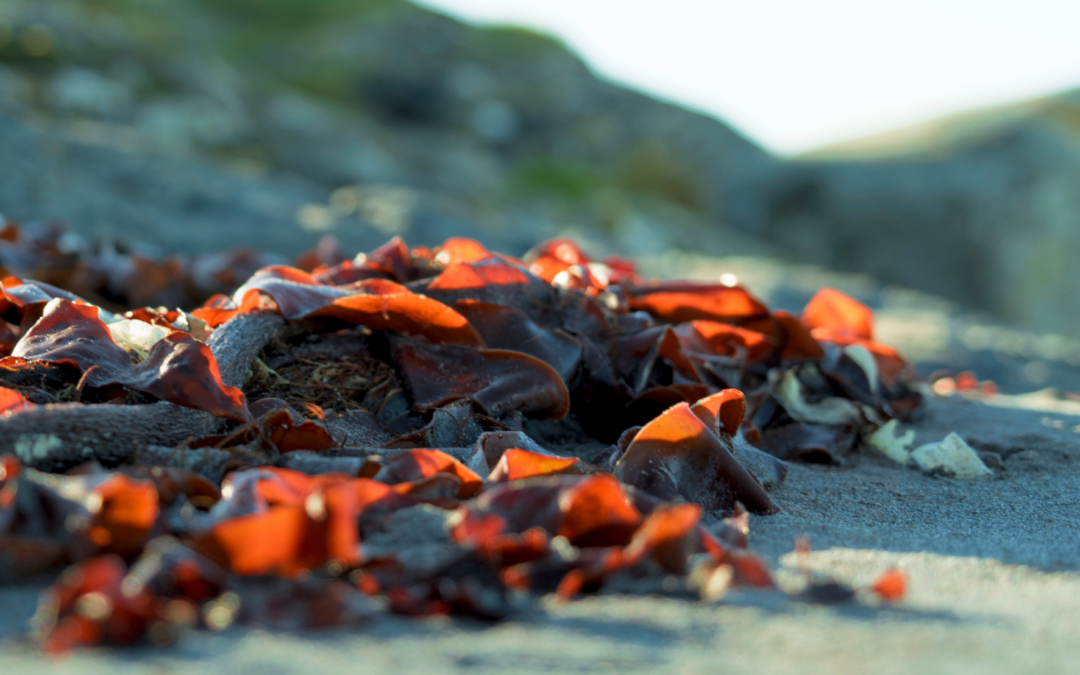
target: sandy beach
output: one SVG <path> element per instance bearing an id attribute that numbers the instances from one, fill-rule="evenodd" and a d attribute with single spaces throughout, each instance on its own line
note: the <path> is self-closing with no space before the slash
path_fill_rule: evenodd
<path id="1" fill-rule="evenodd" d="M 5 534 L 60 537 L 131 561 L 163 532 L 202 537 L 202 552 L 226 565 L 194 609 L 159 594 L 139 611 L 146 642 L 127 648 L 81 648 L 57 660 L 27 635 L 40 596 L 61 570 L 0 587 L 0 675 L 1080 673 L 1080 89 L 981 108 L 798 156 L 783 156 L 754 138 L 754 119 L 733 126 L 625 80 L 576 46 L 577 37 L 465 20 L 410 0 L 0 0 L 0 270 L 57 286 L 115 313 L 143 307 L 210 312 L 257 269 L 294 263 L 334 286 L 303 289 L 315 276 L 265 273 L 255 286 L 295 293 L 288 336 L 266 328 L 278 317 L 218 329 L 219 349 L 190 343 L 207 338 L 203 316 L 140 314 L 156 327 L 136 322 L 98 324 L 73 304 L 55 323 L 35 324 L 45 311 L 40 287 L 11 291 L 0 318 L 0 342 L 28 362 L 12 367 L 11 388 L 38 399 L 93 404 L 24 414 L 9 390 L 8 451 L 21 456 L 21 465 L 67 469 L 95 456 L 110 470 L 138 446 L 145 467 L 192 456 L 219 489 L 226 468 L 330 458 L 285 454 L 319 447 L 343 452 L 352 477 L 395 473 L 388 450 L 421 445 L 465 451 L 479 428 L 556 431 L 533 439 L 591 463 L 614 457 L 608 444 L 642 411 L 739 385 L 750 393 L 769 376 L 775 399 L 795 418 L 799 380 L 774 377 L 817 348 L 789 350 L 800 332 L 769 321 L 756 301 L 797 315 L 827 286 L 874 311 L 845 322 L 842 345 L 860 339 L 840 362 L 861 367 L 875 398 L 895 378 L 927 395 L 925 407 L 899 430 L 915 432 L 914 447 L 956 435 L 974 449 L 989 475 L 959 480 L 905 466 L 865 443 L 829 464 L 795 463 L 768 495 L 747 479 L 721 506 L 708 468 L 736 461 L 686 435 L 654 435 L 679 460 L 672 486 L 707 485 L 670 494 L 727 510 L 737 497 L 751 508 L 748 544 L 776 576 L 777 588 L 729 590 L 715 601 L 702 601 L 685 577 L 645 577 L 645 566 L 621 548 L 625 566 L 599 591 L 564 602 L 526 596 L 533 573 L 504 577 L 517 611 L 503 620 L 406 618 L 383 611 L 411 579 L 377 576 L 400 552 L 441 560 L 440 543 L 449 538 L 444 509 L 479 490 L 498 455 L 477 455 L 479 475 L 386 479 L 404 490 L 444 490 L 368 527 L 356 496 L 343 501 L 353 521 L 330 518 L 338 507 L 308 486 L 290 503 L 292 530 L 279 517 L 223 536 L 217 526 L 248 514 L 240 498 L 219 516 L 142 483 L 144 517 L 101 530 L 102 490 L 73 519 L 52 505 L 21 512 L 7 501 Z M 861 11 L 774 12 L 770 30 L 741 30 L 733 2 L 726 21 L 689 25 L 694 14 L 669 6 L 650 9 L 651 32 L 634 36 L 627 9 L 599 13 L 609 37 L 633 40 L 634 53 L 667 57 L 660 37 L 713 31 L 707 44 L 728 48 L 741 38 L 763 47 L 712 65 L 705 56 L 678 66 L 707 72 L 707 87 L 721 94 L 766 64 L 813 82 L 812 58 L 794 37 L 815 39 L 839 64 L 865 66 L 886 43 Z M 243 624 L 272 616 L 269 573 L 346 576 L 376 600 L 350 590 L 348 610 L 371 603 L 371 620 L 347 628 L 279 632 Z M 916 66 L 936 45 L 968 65 L 952 69 L 967 84 L 996 69 L 965 41 L 992 25 L 1000 6 L 966 7 L 955 15 L 970 31 L 943 30 L 948 7 L 901 30 L 905 11 L 894 11 L 891 34 L 920 46 L 920 54 L 885 54 Z M 527 265 L 548 282 L 528 278 L 504 303 L 496 271 L 431 277 L 442 265 L 487 259 L 467 242 L 437 248 L 447 237 L 474 239 L 494 251 L 522 257 L 531 247 L 567 237 L 582 246 Z M 803 123 L 814 117 L 813 96 L 899 92 L 907 107 L 927 80 L 827 71 L 828 86 L 799 94 L 770 75 L 754 85 L 799 102 L 776 120 Z M 717 373 L 694 374 L 694 360 L 670 358 L 682 336 L 632 317 L 631 307 L 677 326 L 702 317 L 768 333 L 708 348 Z M 685 313 L 641 302 L 652 294 L 701 295 L 702 289 L 644 289 L 619 258 L 632 259 L 643 278 L 708 282 L 717 299 L 735 290 L 746 308 Z M 488 610 L 444 564 L 419 587 L 437 601 Z M 1058 39 L 1052 10 L 1023 8 L 1001 31 L 1042 26 L 1044 47 Z M 867 589 L 886 571 L 899 568 L 908 580 L 904 598 L 889 604 Z M 84 593 L 83 619 L 119 618 L 122 601 Z M 868 30 L 845 30 L 859 45 L 852 60 L 813 20 Z M 486 574 L 509 570 L 516 556 L 442 547 L 484 561 Z M 935 374 L 976 384 L 948 398 L 930 394 Z M 203 361 L 164 361 L 150 355 L 166 338 Z M 874 362 L 864 340 L 896 347 L 923 378 L 907 381 L 902 362 L 885 349 Z M 582 563 L 565 527 L 544 554 Z M 615 473 L 635 488 L 662 492 L 627 460 Z M 281 616 L 297 621 L 295 597 L 310 598 L 291 578 Z M 574 290 L 586 287 L 619 318 L 607 320 Z M 863 387 L 818 382 L 809 400 Z M 907 409 L 882 405 L 859 432 Z M 353 321 L 363 329 L 337 337 L 314 335 Z M 632 458 L 652 477 L 663 454 Z M 538 384 L 535 411 L 513 402 Z M 329 305 L 357 292 L 356 306 L 342 314 Z M 202 623 L 230 627 L 181 632 L 202 611 Z M 220 622 L 207 621 L 214 602 L 229 604 Z M 61 555 L 80 562 L 90 553 L 69 545 Z M 986 42 L 999 59 L 1014 41 Z M 933 60 L 933 75 L 949 75 L 949 60 Z"/>
<path id="2" fill-rule="evenodd" d="M 772 493 L 783 513 L 751 518 L 750 546 L 773 566 L 783 591 L 732 591 L 717 604 L 653 595 L 602 594 L 561 605 L 541 604 L 498 625 L 458 620 L 411 620 L 383 617 L 362 628 L 314 633 L 276 633 L 244 629 L 186 634 L 174 648 L 86 649 L 57 662 L 45 660 L 20 637 L 42 585 L 0 587 L 0 653 L 6 672 L 252 674 L 362 672 L 425 673 L 715 673 L 821 673 L 959 673 L 1070 672 L 1080 653 L 1080 406 L 1049 392 L 995 396 L 980 400 L 931 398 L 915 429 L 918 443 L 940 440 L 955 431 L 974 447 L 994 473 L 993 478 L 967 482 L 931 476 L 897 464 L 867 447 L 831 467 L 793 464 L 786 482 Z M 993 349 L 970 350 L 962 340 L 978 322 L 925 300 L 914 306 L 882 303 L 895 295 L 856 279 L 777 263 L 744 260 L 697 267 L 698 277 L 735 266 L 770 303 L 797 303 L 823 283 L 839 286 L 876 306 L 883 338 L 914 354 L 921 371 L 943 365 L 982 364 L 980 373 L 1022 386 L 1023 362 Z M 909 575 L 909 595 L 897 605 L 884 605 L 868 597 L 836 604 L 818 603 L 798 594 L 809 571 L 862 587 L 893 566 Z M 1052 364 L 1055 379 L 1066 386 L 1076 380 L 1074 366 L 1064 360 Z M 813 552 L 801 562 L 793 553 L 795 537 L 808 535 Z M 695 273 L 683 260 L 655 265 L 662 272 L 677 266 Z M 992 334 L 1008 330 L 988 323 L 979 329 Z"/>
<path id="3" fill-rule="evenodd" d="M 955 399 L 931 401 L 926 418 L 915 426 L 921 443 L 958 430 L 995 469 L 994 478 L 970 483 L 928 476 L 865 451 L 844 467 L 793 466 L 785 485 L 773 493 L 784 513 L 751 520 L 751 547 L 777 566 L 780 586 L 794 592 L 806 582 L 792 551 L 796 534 L 808 534 L 813 550 L 805 563 L 811 570 L 860 586 L 894 565 L 909 576 L 909 596 L 897 605 L 883 606 L 871 601 L 821 604 L 776 591 L 736 591 L 715 605 L 657 596 L 600 595 L 563 605 L 538 607 L 503 623 L 490 626 L 472 621 L 381 619 L 361 629 L 299 634 L 244 630 L 187 634 L 173 649 L 85 650 L 58 662 L 47 661 L 17 639 L 24 620 L 33 612 L 38 586 L 0 589 L 2 652 L 6 672 L 264 674 L 355 672 L 438 673 L 512 672 L 687 673 L 727 672 L 956 673 L 1068 672 L 1080 654 L 1080 512 L 1079 508 L 1080 414 L 1062 413 L 1062 406 L 1003 398 L 985 403 Z"/>

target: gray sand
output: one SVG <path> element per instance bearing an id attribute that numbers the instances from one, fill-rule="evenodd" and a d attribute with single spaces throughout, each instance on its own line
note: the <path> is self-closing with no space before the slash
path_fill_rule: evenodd
<path id="1" fill-rule="evenodd" d="M 1080 404 L 1045 395 L 999 396 L 982 403 L 955 398 L 930 400 L 926 416 L 915 425 L 920 444 L 956 431 L 978 449 L 996 477 L 973 483 L 933 477 L 899 466 L 872 451 L 864 451 L 841 469 L 794 465 L 785 485 L 773 493 L 785 512 L 751 520 L 751 547 L 775 566 L 781 586 L 796 591 L 804 581 L 791 553 L 796 535 L 807 533 L 813 548 L 808 567 L 862 587 L 893 565 L 909 575 L 909 596 L 896 606 L 875 606 L 869 598 L 860 604 L 814 605 L 777 592 L 733 591 L 717 605 L 660 597 L 600 596 L 536 610 L 495 626 L 466 621 L 382 619 L 362 629 L 302 634 L 243 631 L 188 634 L 175 649 L 88 650 L 52 665 L 16 639 L 33 610 L 39 587 L 0 587 L 0 673 L 198 673 L 208 675 L 355 672 L 424 673 L 753 673 L 957 673 L 1076 672 L 1080 649 L 1080 432 Z M 880 337 L 913 357 L 924 373 L 936 367 L 975 368 L 1013 393 L 1051 384 L 1080 392 L 1080 341 L 1018 332 L 966 314 L 924 295 L 879 287 L 866 279 L 761 259 L 716 259 L 665 256 L 651 262 L 648 274 L 708 277 L 733 270 L 771 305 L 799 309 L 821 285 L 833 285 L 877 307 Z M 1040 363 L 1048 377 L 1031 379 L 1031 363 Z"/>
<path id="2" fill-rule="evenodd" d="M 989 405 L 957 398 L 932 400 L 926 418 L 917 425 L 917 444 L 941 439 L 951 431 L 958 431 L 990 464 L 999 466 L 993 479 L 967 482 L 926 476 L 917 471 L 900 467 L 872 450 L 864 450 L 852 469 L 839 469 L 796 464 L 776 498 L 785 511 L 777 516 L 753 519 L 751 533 L 751 546 L 774 560 L 790 550 L 796 533 L 808 533 L 813 549 L 848 548 L 900 553 L 917 553 L 990 559 L 1009 564 L 1026 565 L 1049 571 L 1080 569 L 1080 434 L 1070 428 L 1080 421 L 1073 416 Z M 1062 429 L 1054 429 L 1053 421 L 1060 420 Z"/>
<path id="3" fill-rule="evenodd" d="M 997 466 L 994 478 L 972 484 L 927 476 L 865 451 L 844 469 L 794 466 L 786 484 L 775 493 L 784 513 L 751 520 L 751 546 L 779 568 L 778 577 L 783 587 L 795 590 L 804 582 L 791 552 L 796 534 L 808 533 L 814 550 L 808 567 L 864 587 L 890 566 L 898 566 L 909 575 L 909 596 L 896 606 L 881 606 L 866 598 L 860 604 L 816 605 L 773 591 L 734 591 L 716 605 L 659 597 L 600 596 L 538 610 L 494 626 L 465 621 L 384 619 L 360 629 L 301 634 L 273 634 L 261 631 L 189 634 L 173 649 L 89 650 L 52 665 L 13 639 L 23 619 L 32 612 L 36 587 L 0 589 L 3 672 L 154 673 L 193 672 L 228 675 L 331 672 L 459 673 L 506 671 L 529 673 L 595 672 L 606 673 L 908 672 L 937 673 L 1073 672 L 1080 655 L 1080 474 L 1076 469 L 1080 456 L 1080 404 L 1001 397 L 992 405 L 956 399 L 932 401 L 926 418 L 916 425 L 921 443 L 957 430 Z"/>

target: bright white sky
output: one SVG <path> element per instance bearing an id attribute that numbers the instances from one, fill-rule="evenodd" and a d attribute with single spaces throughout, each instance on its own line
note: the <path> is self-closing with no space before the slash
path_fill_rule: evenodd
<path id="1" fill-rule="evenodd" d="M 1080 0 L 420 0 L 422 4 L 476 23 L 509 23 L 533 27 L 559 36 L 599 73 L 621 83 L 717 115 L 773 151 L 785 154 L 891 129 L 964 109 L 1013 101 L 1080 86 Z"/>

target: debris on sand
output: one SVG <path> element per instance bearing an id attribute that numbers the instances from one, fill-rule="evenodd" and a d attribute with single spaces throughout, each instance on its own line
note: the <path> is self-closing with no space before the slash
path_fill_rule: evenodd
<path id="1" fill-rule="evenodd" d="M 911 460 L 911 447 L 914 443 L 915 437 L 915 430 L 908 430 L 902 434 L 898 434 L 898 421 L 894 419 L 889 421 L 867 437 L 867 444 L 876 449 L 890 459 L 902 465 L 908 464 Z"/>
<path id="2" fill-rule="evenodd" d="M 993 473 L 982 461 L 976 453 L 960 436 L 953 432 L 940 442 L 928 443 L 917 448 L 911 454 L 911 459 L 918 468 L 927 473 L 944 475 L 960 480 L 972 480 L 991 477 Z"/>
<path id="3" fill-rule="evenodd" d="M 452 239 L 439 248 L 409 248 L 398 237 L 373 252 L 307 271 L 280 265 L 263 266 L 230 295 L 217 294 L 195 309 L 137 308 L 115 315 L 68 291 L 26 278 L 6 277 L 0 285 L 0 329 L 7 337 L 0 372 L 0 579 L 68 567 L 43 598 L 34 629 L 46 650 L 57 652 L 89 644 L 169 643 L 183 629 L 245 623 L 295 628 L 352 624 L 388 612 L 412 616 L 463 614 L 494 620 L 510 615 L 536 594 L 566 599 L 606 587 L 627 588 L 664 578 L 666 589 L 716 601 L 729 586 L 772 587 L 772 575 L 747 548 L 748 513 L 769 514 L 780 509 L 768 492 L 783 483 L 789 460 L 832 462 L 860 443 L 903 448 L 892 431 L 922 404 L 912 372 L 895 350 L 873 340 L 872 311 L 838 291 L 823 289 L 801 317 L 769 309 L 742 286 L 644 280 L 626 260 L 594 261 L 568 239 L 544 243 L 521 260 L 490 252 L 474 240 Z M 988 469 L 953 435 L 931 450 L 920 448 L 911 456 L 929 468 L 963 478 Z"/>

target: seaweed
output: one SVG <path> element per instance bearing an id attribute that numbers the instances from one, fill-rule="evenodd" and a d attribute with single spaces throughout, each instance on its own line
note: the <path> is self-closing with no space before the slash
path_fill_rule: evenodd
<path id="1" fill-rule="evenodd" d="M 454 239 L 435 249 L 410 249 L 398 238 L 367 255 L 308 269 L 265 265 L 229 294 L 214 295 L 193 311 L 133 307 L 121 315 L 49 284 L 13 277 L 4 280 L 0 310 L 6 355 L 0 363 L 0 462 L 0 578 L 68 567 L 43 598 L 33 629 L 45 650 L 57 652 L 88 644 L 167 643 L 184 629 L 244 623 L 315 628 L 369 621 L 386 612 L 412 616 L 454 613 L 499 620 L 542 593 L 566 600 L 627 579 L 676 574 L 684 589 L 713 602 L 732 586 L 773 587 L 767 566 L 747 550 L 748 513 L 770 514 L 781 508 L 769 493 L 786 478 L 786 461 L 833 461 L 890 419 L 911 417 L 920 404 L 913 373 L 896 351 L 873 340 L 872 312 L 849 297 L 825 288 L 799 317 L 770 309 L 741 286 L 644 280 L 626 259 L 593 260 L 568 239 L 546 242 L 520 260 L 490 252 L 474 240 Z M 889 572 L 872 589 L 886 601 L 904 596 L 904 577 Z"/>

